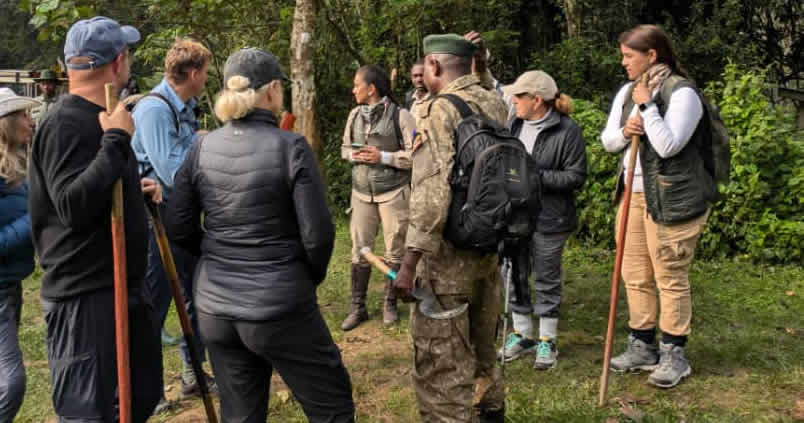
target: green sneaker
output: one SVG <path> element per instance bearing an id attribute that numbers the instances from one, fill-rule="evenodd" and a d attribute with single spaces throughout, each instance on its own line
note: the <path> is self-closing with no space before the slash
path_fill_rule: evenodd
<path id="1" fill-rule="evenodd" d="M 179 341 L 179 338 L 173 336 L 169 334 L 169 333 L 166 329 L 162 328 L 161 333 L 161 341 L 162 345 L 167 346 L 171 346 L 178 345 Z"/>
<path id="2" fill-rule="evenodd" d="M 556 366 L 558 353 L 556 343 L 551 339 L 542 338 L 537 346 L 536 357 L 534 367 L 539 370 L 547 370 Z"/>
<path id="3" fill-rule="evenodd" d="M 498 359 L 504 356 L 505 361 L 508 362 L 515 360 L 525 354 L 531 354 L 536 352 L 536 343 L 531 339 L 524 337 L 518 333 L 515 332 L 510 334 L 503 348 L 498 351 Z"/>

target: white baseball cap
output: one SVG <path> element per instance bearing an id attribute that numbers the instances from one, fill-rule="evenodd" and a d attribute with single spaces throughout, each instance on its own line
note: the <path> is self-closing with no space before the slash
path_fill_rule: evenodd
<path id="1" fill-rule="evenodd" d="M 41 105 L 41 102 L 30 97 L 18 96 L 12 89 L 3 87 L 5 88 L 0 88 L 0 118 L 4 117 L 15 112 Z"/>

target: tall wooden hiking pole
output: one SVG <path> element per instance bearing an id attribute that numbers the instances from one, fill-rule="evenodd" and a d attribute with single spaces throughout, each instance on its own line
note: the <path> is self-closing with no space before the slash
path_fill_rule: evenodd
<path id="1" fill-rule="evenodd" d="M 124 227 L 123 200 L 122 179 L 118 179 L 113 186 L 111 225 L 113 248 L 114 270 L 114 289 L 115 327 L 118 385 L 119 415 L 120 423 L 131 423 L 131 388 L 129 350 L 129 334 L 126 257 L 126 247 Z M 118 103 L 118 95 L 113 84 L 107 82 L 105 86 L 106 108 L 108 113 L 112 114 Z"/>
<path id="2" fill-rule="evenodd" d="M 622 205 L 622 211 L 618 227 L 616 253 L 611 285 L 609 314 L 604 351 L 604 355 L 598 402 L 599 407 L 604 406 L 608 384 L 609 368 L 611 358 L 614 329 L 619 288 L 620 277 L 624 253 L 626 232 L 629 216 L 635 165 L 639 147 L 639 136 L 632 136 L 630 148 L 630 156 L 623 200 Z"/>
<path id="3" fill-rule="evenodd" d="M 197 379 L 208 421 L 214 423 L 218 422 L 214 406 L 203 371 L 199 352 L 196 348 L 195 337 L 187 311 L 175 264 L 158 208 L 153 202 L 146 200 L 146 204 L 150 214 L 154 234 L 156 238 L 162 263 L 168 279 L 179 317 L 181 327 L 190 355 L 192 367 Z"/>

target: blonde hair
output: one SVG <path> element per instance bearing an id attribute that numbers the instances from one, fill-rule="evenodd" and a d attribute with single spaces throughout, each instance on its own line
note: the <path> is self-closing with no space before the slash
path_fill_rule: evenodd
<path id="1" fill-rule="evenodd" d="M 212 60 L 212 53 L 202 44 L 194 40 L 187 38 L 178 38 L 170 48 L 165 57 L 164 69 L 166 77 L 175 83 L 180 84 L 186 81 L 191 70 L 200 70 Z"/>
<path id="2" fill-rule="evenodd" d="M 10 187 L 14 187 L 22 183 L 25 178 L 27 171 L 27 148 L 18 138 L 17 133 L 19 122 L 24 112 L 16 112 L 0 118 L 0 175 Z"/>
<path id="3" fill-rule="evenodd" d="M 561 93 L 557 93 L 557 98 L 548 101 L 544 101 L 546 105 L 553 108 L 562 114 L 567 116 L 571 114 L 573 110 L 572 98 L 565 94 Z"/>
<path id="4" fill-rule="evenodd" d="M 249 88 L 250 80 L 246 77 L 237 75 L 229 78 L 226 82 L 226 86 L 218 95 L 214 107 L 214 112 L 219 119 L 224 122 L 239 119 L 243 117 L 253 110 L 259 98 L 264 96 L 269 87 L 270 82 L 257 89 Z"/>

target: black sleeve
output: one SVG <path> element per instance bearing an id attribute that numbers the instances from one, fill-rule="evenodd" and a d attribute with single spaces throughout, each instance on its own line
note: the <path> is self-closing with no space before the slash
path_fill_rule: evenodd
<path id="1" fill-rule="evenodd" d="M 202 210 L 196 182 L 197 166 L 199 153 L 203 138 L 199 140 L 191 149 L 176 175 L 174 181 L 174 187 L 168 202 L 165 220 L 166 231 L 170 240 L 196 256 L 201 256 L 201 243 L 203 236 L 201 225 L 201 214 Z"/>
<path id="2" fill-rule="evenodd" d="M 560 170 L 553 170 L 547 169 L 542 171 L 541 175 L 543 188 L 548 191 L 571 191 L 576 190 L 582 187 L 586 179 L 587 173 L 587 160 L 585 146 L 585 141 L 581 129 L 576 125 L 571 125 L 568 129 L 564 140 L 565 146 L 560 162 Z"/>
<path id="3" fill-rule="evenodd" d="M 130 146 L 130 136 L 124 130 L 112 129 L 104 133 L 100 141 L 100 149 L 95 150 L 96 143 L 86 140 L 80 129 L 68 124 L 54 125 L 45 130 L 42 138 L 37 140 L 41 148 L 40 160 L 38 164 L 59 218 L 64 225 L 79 230 L 96 225 L 99 219 L 107 219 L 111 205 L 112 188 L 115 181 L 122 177 L 128 168 L 128 159 L 133 153 Z"/>
<path id="4" fill-rule="evenodd" d="M 317 163 L 310 147 L 305 138 L 301 137 L 296 139 L 290 149 L 289 166 L 289 179 L 301 238 L 316 286 L 320 284 L 326 276 L 327 269 L 333 250 L 335 233 L 332 218 L 328 206 L 324 187 Z"/>

